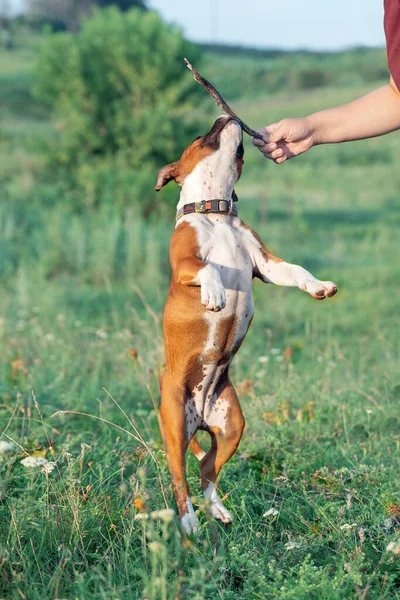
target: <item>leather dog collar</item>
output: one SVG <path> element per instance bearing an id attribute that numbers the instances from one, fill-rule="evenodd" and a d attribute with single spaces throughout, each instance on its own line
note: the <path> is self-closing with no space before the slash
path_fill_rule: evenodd
<path id="1" fill-rule="evenodd" d="M 238 210 L 236 206 L 231 202 L 226 200 L 218 199 L 211 200 L 204 200 L 199 202 L 195 202 L 186 204 L 181 208 L 177 211 L 176 218 L 176 222 L 183 216 L 192 213 L 213 213 L 230 214 L 234 216 L 238 216 Z"/>

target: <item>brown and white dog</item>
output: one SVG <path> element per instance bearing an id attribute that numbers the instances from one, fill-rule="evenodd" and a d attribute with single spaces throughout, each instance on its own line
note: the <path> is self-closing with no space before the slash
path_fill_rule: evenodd
<path id="1" fill-rule="evenodd" d="M 183 153 L 180 160 L 159 170 L 156 187 L 157 191 L 172 179 L 181 186 L 177 225 L 171 240 L 170 255 L 172 282 L 164 313 L 164 328 L 166 352 L 166 371 L 161 380 L 160 425 L 182 526 L 189 533 L 197 532 L 198 522 L 191 501 L 186 475 L 186 453 L 189 446 L 200 461 L 201 485 L 212 515 L 226 524 L 234 518 L 217 495 L 216 482 L 221 468 L 233 455 L 240 441 L 244 426 L 244 420 L 235 390 L 229 377 L 229 367 L 245 336 L 253 316 L 252 278 L 257 277 L 266 283 L 297 287 L 319 300 L 337 293 L 337 286 L 329 281 L 319 281 L 303 268 L 286 262 L 270 254 L 258 236 L 233 213 L 234 187 L 241 174 L 243 162 L 242 128 L 234 118 L 223 116 L 217 119 L 209 133 L 195 140 Z M 211 447 L 206 454 L 195 439 L 197 430 L 205 430 L 211 435 Z"/>

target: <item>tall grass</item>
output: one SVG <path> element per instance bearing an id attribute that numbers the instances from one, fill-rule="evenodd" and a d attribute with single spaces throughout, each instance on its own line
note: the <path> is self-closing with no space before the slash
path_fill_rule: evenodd
<path id="1" fill-rule="evenodd" d="M 76 195 L 74 205 L 61 184 L 38 179 L 42 166 L 38 141 L 53 135 L 44 114 L 29 113 L 23 118 L 6 94 L 0 107 L 5 126 L 0 141 L 1 176 L 0 224 L 0 439 L 11 446 L 0 445 L 0 598 L 37 600 L 45 598 L 192 599 L 377 600 L 400 598 L 399 527 L 399 396 L 398 229 L 400 176 L 395 166 L 400 144 L 398 135 L 352 145 L 320 148 L 279 168 L 269 164 L 247 144 L 243 178 L 237 187 L 241 217 L 257 230 L 273 253 L 305 266 L 322 279 L 333 279 L 339 286 L 338 297 L 320 304 L 296 290 L 254 284 L 256 315 L 250 331 L 231 368 L 247 423 L 240 449 L 224 469 L 218 486 L 236 520 L 228 529 L 210 520 L 201 495 L 196 459 L 189 457 L 189 480 L 201 526 L 198 539 L 184 537 L 175 516 L 165 509 L 175 507 L 157 422 L 158 374 L 163 365 L 161 319 L 169 281 L 168 244 L 173 225 L 172 182 L 157 200 L 164 209 L 145 220 L 137 208 L 140 197 L 124 210 L 107 201 L 95 211 Z M 334 88 L 241 100 L 234 108 L 255 127 L 284 116 L 303 114 L 351 99 L 368 87 Z M 27 467 L 20 461 L 27 457 L 47 459 L 45 466 Z"/>

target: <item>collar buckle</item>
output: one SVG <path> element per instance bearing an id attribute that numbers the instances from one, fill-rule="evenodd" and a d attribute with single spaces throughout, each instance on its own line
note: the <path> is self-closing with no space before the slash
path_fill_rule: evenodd
<path id="1" fill-rule="evenodd" d="M 183 216 L 193 213 L 198 213 L 202 214 L 207 213 L 217 213 L 238 216 L 238 210 L 231 200 L 217 199 L 210 200 L 204 200 L 183 205 L 177 212 L 176 217 L 176 222 Z"/>

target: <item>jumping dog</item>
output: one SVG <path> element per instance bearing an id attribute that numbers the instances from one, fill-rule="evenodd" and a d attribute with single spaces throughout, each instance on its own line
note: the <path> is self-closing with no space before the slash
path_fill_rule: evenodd
<path id="1" fill-rule="evenodd" d="M 247 332 L 253 316 L 252 278 L 257 277 L 266 283 L 297 287 L 319 300 L 335 295 L 338 287 L 330 281 L 320 281 L 302 267 L 288 263 L 272 255 L 255 232 L 241 221 L 236 208 L 234 187 L 241 175 L 244 151 L 241 125 L 233 117 L 222 116 L 217 119 L 208 133 L 196 139 L 183 153 L 179 161 L 161 168 L 155 188 L 157 192 L 172 179 L 182 188 L 177 209 L 177 222 L 170 244 L 170 259 L 172 270 L 171 285 L 164 312 L 164 329 L 166 353 L 166 370 L 161 379 L 160 425 L 182 526 L 189 533 L 197 532 L 198 522 L 191 501 L 186 475 L 186 453 L 189 446 L 200 462 L 201 484 L 212 515 L 224 523 L 231 523 L 233 516 L 218 496 L 216 483 L 220 470 L 237 449 L 245 423 L 236 393 L 229 376 L 229 367 Z M 205 430 L 211 435 L 211 448 L 205 454 L 194 436 L 198 430 Z"/>

